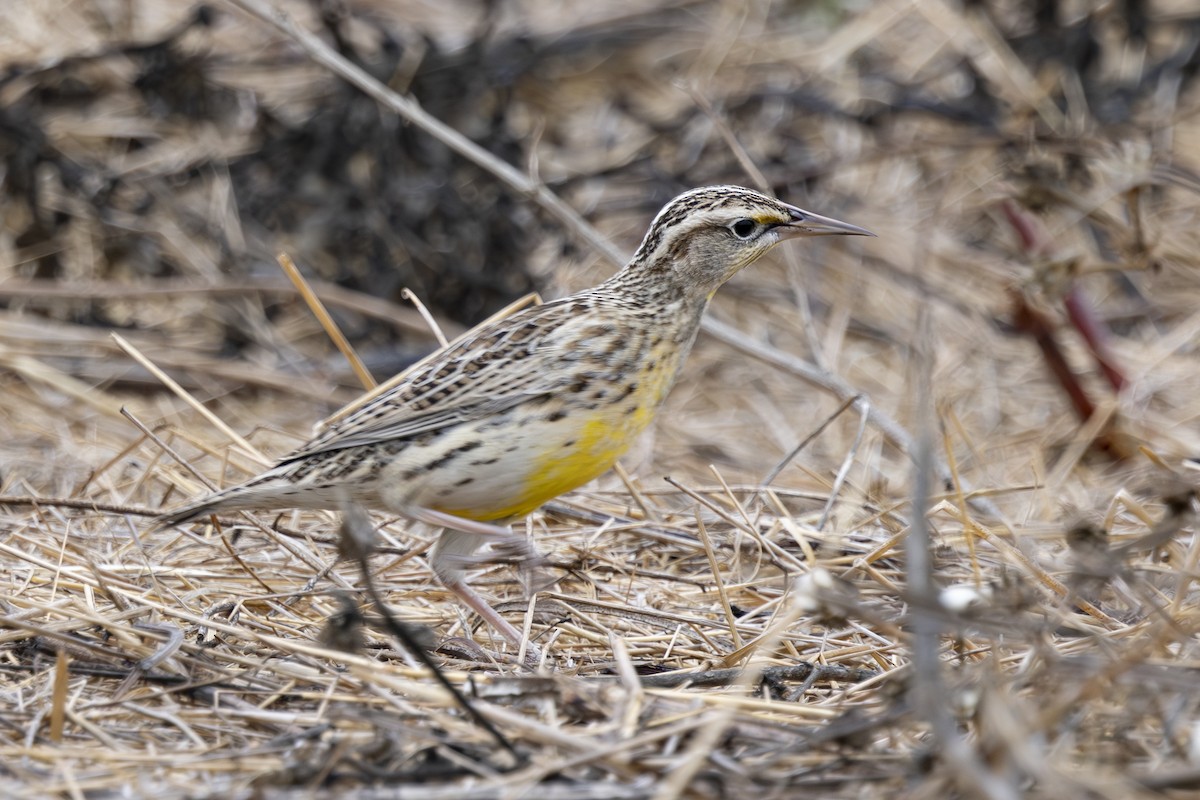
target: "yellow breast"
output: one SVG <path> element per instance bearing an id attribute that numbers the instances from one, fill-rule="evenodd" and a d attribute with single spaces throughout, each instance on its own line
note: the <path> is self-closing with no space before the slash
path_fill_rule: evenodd
<path id="1" fill-rule="evenodd" d="M 522 469 L 512 469 L 514 481 L 510 491 L 497 493 L 483 502 L 475 502 L 469 507 L 439 509 L 470 519 L 492 521 L 527 515 L 551 499 L 587 483 L 610 469 L 651 422 L 673 382 L 677 360 L 668 355 L 649 361 L 655 367 L 639 375 L 636 390 L 618 401 L 591 408 L 564 400 L 562 408 L 566 415 L 551 425 L 538 418 L 530 418 L 523 426 L 526 440 L 535 444 L 525 451 L 526 459 Z M 620 386 L 613 386 L 612 395 L 621 397 Z"/>

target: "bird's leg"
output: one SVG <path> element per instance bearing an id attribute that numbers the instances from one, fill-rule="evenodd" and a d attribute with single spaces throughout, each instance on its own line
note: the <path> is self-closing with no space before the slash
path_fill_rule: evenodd
<path id="1" fill-rule="evenodd" d="M 483 537 L 516 538 L 509 528 L 492 523 L 473 520 L 447 513 L 419 506 L 408 506 L 402 510 L 403 514 L 411 519 L 429 524 L 434 526 L 446 528 Z"/>
<path id="2" fill-rule="evenodd" d="M 535 555 L 524 538 L 516 536 L 507 528 L 487 523 L 468 520 L 424 508 L 408 509 L 408 516 L 428 524 L 444 526 L 444 530 L 435 543 L 430 555 L 430 566 L 443 585 L 505 638 L 520 652 L 524 647 L 526 667 L 535 668 L 540 660 L 540 652 L 537 647 L 524 639 L 521 632 L 506 620 L 480 595 L 469 585 L 464 576 L 465 569 L 480 560 L 473 554 L 490 537 L 507 545 L 519 546 L 523 555 L 530 556 Z"/>
<path id="3" fill-rule="evenodd" d="M 514 534 L 510 528 L 492 523 L 466 519 L 447 513 L 421 507 L 411 506 L 402 511 L 408 518 L 434 526 L 486 539 L 492 542 L 499 553 L 513 560 L 519 561 L 523 568 L 529 568 L 539 564 L 543 559 L 525 537 Z M 486 562 L 483 558 L 474 556 L 474 552 L 485 542 L 476 541 L 473 546 L 466 546 L 465 541 L 452 551 L 442 544 L 443 565 L 461 570 Z"/>

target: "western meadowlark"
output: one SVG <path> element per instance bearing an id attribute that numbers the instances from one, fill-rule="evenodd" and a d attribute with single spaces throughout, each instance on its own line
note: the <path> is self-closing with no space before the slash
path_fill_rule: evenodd
<path id="1" fill-rule="evenodd" d="M 239 509 L 336 508 L 346 499 L 445 528 L 430 554 L 430 565 L 444 585 L 519 648 L 522 635 L 465 582 L 464 567 L 487 536 L 515 538 L 496 523 L 522 517 L 549 500 L 606 472 L 649 424 L 671 388 L 694 341 L 706 303 L 723 283 L 784 239 L 826 235 L 873 235 L 862 228 L 812 213 L 738 186 L 715 186 L 688 191 L 668 203 L 655 218 L 633 258 L 621 271 L 600 285 L 481 326 L 413 370 L 406 379 L 337 422 L 260 476 L 175 510 L 160 519 L 169 526 L 213 512 Z"/>

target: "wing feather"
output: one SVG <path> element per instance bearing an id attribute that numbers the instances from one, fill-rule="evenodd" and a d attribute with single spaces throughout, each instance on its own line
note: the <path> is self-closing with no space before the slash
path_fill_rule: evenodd
<path id="1" fill-rule="evenodd" d="M 527 309 L 482 330 L 445 350 L 391 391 L 369 402 L 285 457 L 281 465 L 324 452 L 419 436 L 500 413 L 538 396 L 560 391 L 571 381 L 571 371 L 553 368 L 546 355 L 563 351 L 560 340 L 568 336 L 580 314 L 569 299 Z"/>

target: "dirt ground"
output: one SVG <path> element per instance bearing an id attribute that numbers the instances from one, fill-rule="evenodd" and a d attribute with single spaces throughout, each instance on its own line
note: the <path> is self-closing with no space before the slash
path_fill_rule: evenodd
<path id="1" fill-rule="evenodd" d="M 1197 484 L 1200 479 L 1200 17 L 1190 3 L 857 2 L 317 2 L 88 0 L 0 5 L 0 794 L 23 798 L 1039 798 L 1186 798 L 1200 795 Z M 788 243 L 733 280 L 713 299 L 705 329 L 660 419 L 615 471 L 545 507 L 520 524 L 545 561 L 481 567 L 473 581 L 546 655 L 536 673 L 433 579 L 425 557 L 436 530 L 381 514 L 368 572 L 341 550 L 335 513 L 232 515 L 162 530 L 153 519 L 168 508 L 254 474 L 310 437 L 314 424 L 361 395 L 364 386 L 275 256 L 287 253 L 378 382 L 531 292 L 556 298 L 612 275 L 664 202 L 685 188 L 718 183 L 743 184 L 874 231 L 878 238 Z M 391 633 L 368 589 L 430 645 L 435 663 L 475 711 L 468 714 Z"/>

